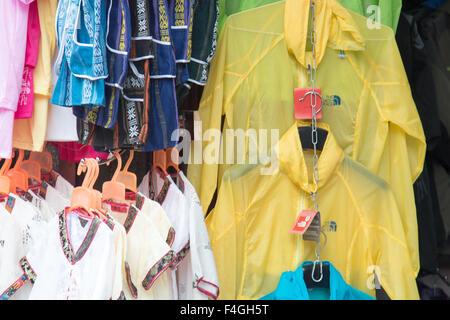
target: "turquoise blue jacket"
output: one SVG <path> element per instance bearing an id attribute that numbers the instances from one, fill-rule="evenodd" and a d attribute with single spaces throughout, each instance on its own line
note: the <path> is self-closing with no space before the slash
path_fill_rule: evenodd
<path id="1" fill-rule="evenodd" d="M 315 288 L 309 291 L 306 285 L 303 276 L 303 267 L 313 263 L 310 261 L 306 261 L 295 271 L 289 271 L 282 273 L 276 290 L 260 299 L 261 300 L 375 300 L 373 297 L 347 284 L 341 275 L 330 262 L 323 262 L 323 264 L 329 266 L 330 276 L 330 284 L 329 289 L 319 288 Z"/>

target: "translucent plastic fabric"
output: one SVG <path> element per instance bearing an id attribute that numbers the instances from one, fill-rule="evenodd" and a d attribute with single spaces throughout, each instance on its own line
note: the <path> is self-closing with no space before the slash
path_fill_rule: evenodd
<path id="1" fill-rule="evenodd" d="M 402 6 L 402 0 L 339 0 L 339 3 L 347 9 L 366 17 L 370 17 L 376 23 L 380 23 L 391 28 L 396 31 Z M 220 0 L 219 3 L 220 6 L 219 33 L 229 15 L 243 11 L 256 8 L 265 5 L 280 1 L 281 0 Z"/>
<path id="2" fill-rule="evenodd" d="M 382 26 L 378 29 L 368 29 L 367 19 L 343 8 L 336 0 L 317 1 L 316 15 L 317 27 L 316 53 L 318 68 L 316 86 L 321 88 L 324 104 L 322 111 L 323 117 L 320 121 L 329 125 L 339 145 L 349 157 L 357 161 L 390 185 L 397 203 L 401 223 L 405 231 L 407 244 L 410 251 L 413 269 L 417 274 L 419 267 L 417 221 L 413 189 L 413 183 L 422 171 L 426 146 L 422 125 L 415 106 L 392 29 Z M 239 13 L 228 18 L 220 37 L 216 54 L 212 62 L 210 76 L 200 103 L 199 111 L 203 132 L 209 129 L 221 130 L 221 116 L 225 118 L 223 129 L 256 129 L 278 129 L 280 138 L 294 122 L 294 88 L 310 87 L 307 69 L 312 52 L 306 52 L 308 28 L 309 0 L 287 0 Z M 189 164 L 188 177 L 197 190 L 204 210 L 208 208 L 215 190 L 219 186 L 223 172 L 233 164 L 219 164 L 219 159 L 229 155 L 226 150 L 215 155 L 213 163 Z M 192 143 L 191 156 L 200 145 L 204 151 L 215 144 L 217 139 L 203 140 Z M 256 153 L 262 153 L 271 146 L 270 131 L 266 144 L 259 142 Z M 249 159 L 249 139 L 246 139 L 244 157 Z M 229 139 L 224 133 L 220 145 L 226 146 Z"/>
<path id="3" fill-rule="evenodd" d="M 315 261 L 315 242 L 304 241 L 300 235 L 288 233 L 301 211 L 312 209 L 310 194 L 315 188 L 311 175 L 312 152 L 303 152 L 295 123 L 281 139 L 278 148 L 278 165 L 271 175 L 262 175 L 261 170 L 267 168 L 262 165 L 235 166 L 226 171 L 223 177 L 215 209 L 206 219 L 219 277 L 220 289 L 219 299 L 258 299 L 275 290 L 282 272 L 293 271 L 305 261 Z M 319 193 L 322 228 L 328 238 L 320 254 L 320 259 L 332 263 L 349 285 L 375 297 L 374 271 L 380 283 L 391 299 L 419 299 L 415 278 L 415 274 L 407 246 L 407 242 L 394 197 L 388 185 L 355 161 L 344 154 L 337 144 L 330 131 L 319 159 Z M 321 236 L 321 246 L 326 241 Z"/>

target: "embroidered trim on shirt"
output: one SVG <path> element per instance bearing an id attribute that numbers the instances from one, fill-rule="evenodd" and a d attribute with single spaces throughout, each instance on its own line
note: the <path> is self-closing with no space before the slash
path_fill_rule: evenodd
<path id="1" fill-rule="evenodd" d="M 27 276 L 24 274 L 17 280 L 0 295 L 0 300 L 7 300 L 11 298 L 28 280 Z"/>
<path id="2" fill-rule="evenodd" d="M 73 261 L 73 252 L 72 252 L 70 244 L 67 237 L 67 233 L 65 219 L 65 211 L 62 211 L 59 215 L 59 230 L 61 245 L 64 253 L 67 259 L 71 262 Z"/>
<path id="3" fill-rule="evenodd" d="M 80 260 L 84 255 L 88 249 L 98 229 L 101 222 L 96 216 L 94 218 L 84 239 L 81 245 L 75 254 L 71 245 L 67 230 L 66 215 L 65 211 L 62 211 L 59 216 L 59 220 L 60 238 L 64 254 L 71 264 L 74 264 Z"/>
<path id="4" fill-rule="evenodd" d="M 184 247 L 176 254 L 176 258 L 174 262 L 172 263 L 170 267 L 172 270 L 176 269 L 178 265 L 183 261 L 190 249 L 190 241 L 188 241 Z"/>
<path id="5" fill-rule="evenodd" d="M 171 247 L 174 241 L 175 237 L 175 229 L 172 227 L 170 227 L 168 231 L 167 240 L 166 238 L 166 243 Z"/>
<path id="6" fill-rule="evenodd" d="M 86 236 L 78 250 L 76 254 L 73 262 L 74 264 L 80 260 L 85 254 L 90 246 L 95 235 L 98 229 L 101 222 L 96 216 L 93 220 Z"/>
<path id="7" fill-rule="evenodd" d="M 154 195 L 156 194 L 155 189 L 152 183 L 152 178 L 151 175 L 149 181 L 150 199 L 155 201 L 162 205 L 167 195 L 170 186 L 170 182 L 166 176 L 162 173 L 159 171 L 157 171 L 157 175 L 158 173 L 163 180 L 164 178 L 164 183 L 159 193 L 160 194 Z"/>
<path id="8" fill-rule="evenodd" d="M 117 300 L 126 300 L 126 297 L 123 291 L 122 290 Z"/>
<path id="9" fill-rule="evenodd" d="M 135 206 L 140 210 L 142 210 L 142 209 L 144 202 L 145 199 L 143 195 L 139 193 L 137 193 L 136 196 L 136 202 Z"/>
<path id="10" fill-rule="evenodd" d="M 35 281 L 37 276 L 36 274 L 29 263 L 26 257 L 24 257 L 20 259 L 19 263 L 21 267 L 24 272 L 25 276 L 34 284 Z"/>
<path id="11" fill-rule="evenodd" d="M 125 266 L 126 278 L 128 286 L 130 290 L 131 295 L 136 299 L 138 296 L 138 292 L 136 287 L 133 283 L 131 277 L 130 267 L 128 263 L 126 262 L 125 261 Z"/>
<path id="12" fill-rule="evenodd" d="M 30 202 L 30 204 L 33 200 L 33 196 L 30 192 L 30 191 L 27 192 L 20 195 L 20 198 L 27 202 Z"/>
<path id="13" fill-rule="evenodd" d="M 108 217 L 108 220 L 105 221 L 105 224 L 112 230 L 114 230 L 115 224 L 112 220 L 112 219 Z"/>
<path id="14" fill-rule="evenodd" d="M 203 279 L 203 277 L 201 277 L 197 282 L 195 286 L 200 292 L 210 297 L 216 301 L 219 295 L 219 287 L 216 285 L 210 282 Z M 216 289 L 217 287 L 217 293 L 216 295 L 209 291 L 204 289 L 203 288 L 199 286 L 202 282 L 215 287 Z"/>
<path id="15" fill-rule="evenodd" d="M 138 211 L 136 207 L 131 205 L 128 211 L 128 214 L 124 223 L 124 227 L 127 233 L 128 233 L 132 226 L 138 213 Z"/>
<path id="16" fill-rule="evenodd" d="M 173 262 L 176 258 L 176 256 L 172 250 L 169 250 L 153 267 L 152 266 L 146 276 L 142 282 L 142 284 L 146 290 L 149 290 L 153 284 L 157 279 Z"/>

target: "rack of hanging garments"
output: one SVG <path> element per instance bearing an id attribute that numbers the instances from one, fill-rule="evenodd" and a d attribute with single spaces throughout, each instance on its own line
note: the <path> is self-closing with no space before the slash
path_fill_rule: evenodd
<path id="1" fill-rule="evenodd" d="M 0 249 L 2 273 L 0 280 L 0 299 L 150 299 L 217 299 L 219 288 L 213 254 L 209 247 L 209 239 L 201 208 L 196 200 L 195 191 L 185 179 L 183 192 L 175 184 L 166 186 L 164 190 L 168 197 L 177 196 L 171 200 L 159 197 L 152 199 L 138 190 L 143 188 L 136 185 L 136 176 L 128 170 L 133 158 L 133 149 L 126 164 L 122 169 L 122 155 L 128 150 L 113 150 L 107 159 L 85 158 L 78 164 L 77 175 L 84 175 L 82 184 L 72 188 L 70 195 L 58 186 L 42 181 L 36 192 L 29 188 L 17 194 L 9 192 L 10 186 L 3 183 L 6 166 L 1 168 L 0 185 L 4 201 L 0 206 L 2 238 L 9 245 Z M 117 161 L 117 167 L 111 180 L 103 182 L 101 191 L 93 188 L 102 167 Z M 29 158 L 49 164 L 45 154 L 40 154 Z M 177 207 L 184 209 L 176 214 Z M 5 166 L 11 163 L 6 161 Z"/>

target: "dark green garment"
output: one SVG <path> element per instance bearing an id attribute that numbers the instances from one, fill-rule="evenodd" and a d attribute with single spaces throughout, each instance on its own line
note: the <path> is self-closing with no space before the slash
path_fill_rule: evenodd
<path id="1" fill-rule="evenodd" d="M 218 33 L 217 28 L 219 13 L 219 7 L 218 0 L 196 0 L 193 6 L 194 12 L 192 29 L 192 47 L 191 60 L 188 66 L 189 70 L 189 82 L 201 85 L 205 85 L 207 79 L 209 63 L 215 52 L 217 41 L 217 37 Z"/>
<path id="2" fill-rule="evenodd" d="M 366 17 L 371 18 L 375 21 L 392 28 L 395 32 L 396 30 L 402 6 L 402 0 L 338 0 L 341 5 L 350 10 Z M 219 0 L 220 15 L 219 22 L 219 33 L 228 16 L 246 10 L 269 4 L 280 1 L 281 0 Z M 378 8 L 373 6 L 378 6 Z"/>

